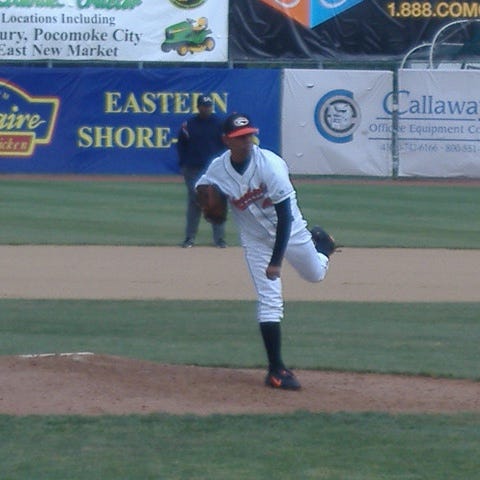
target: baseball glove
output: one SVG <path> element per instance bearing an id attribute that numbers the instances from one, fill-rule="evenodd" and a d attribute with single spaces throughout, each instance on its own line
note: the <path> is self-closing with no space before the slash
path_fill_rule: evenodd
<path id="1" fill-rule="evenodd" d="M 314 226 L 311 230 L 312 237 L 315 247 L 318 252 L 323 254 L 328 257 L 334 253 L 337 247 L 334 238 L 329 234 L 320 226 Z"/>
<path id="2" fill-rule="evenodd" d="M 227 218 L 227 213 L 228 207 L 227 202 L 227 198 L 217 185 L 213 184 L 207 185 L 200 185 L 196 187 L 197 196 L 197 200 L 202 210 L 205 220 L 213 224 L 220 224 L 225 222 Z"/>

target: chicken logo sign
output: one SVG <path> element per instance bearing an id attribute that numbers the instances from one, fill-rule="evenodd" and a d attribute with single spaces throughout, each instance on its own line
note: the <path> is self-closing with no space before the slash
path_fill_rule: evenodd
<path id="1" fill-rule="evenodd" d="M 55 97 L 32 96 L 19 87 L 0 78 L 0 157 L 28 157 L 33 155 L 36 145 L 45 145 L 50 143 L 56 122 L 59 105 L 59 99 Z"/>
<path id="2" fill-rule="evenodd" d="M 363 1 L 364 0 L 261 0 L 261 1 L 278 10 L 285 15 L 293 19 L 307 27 L 312 28 L 324 22 Z"/>

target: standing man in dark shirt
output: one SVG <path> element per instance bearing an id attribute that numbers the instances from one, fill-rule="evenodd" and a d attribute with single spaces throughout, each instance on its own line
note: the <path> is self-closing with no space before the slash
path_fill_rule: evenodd
<path id="1" fill-rule="evenodd" d="M 197 102 L 198 114 L 191 117 L 183 123 L 179 133 L 177 146 L 180 170 L 184 178 L 188 193 L 187 204 L 185 238 L 182 244 L 183 248 L 191 248 L 194 244 L 201 216 L 201 210 L 196 200 L 195 184 L 213 159 L 226 149 L 222 139 L 222 123 L 213 112 L 213 103 L 211 97 L 203 95 L 199 97 Z M 225 237 L 225 224 L 212 225 L 213 240 L 216 247 L 226 248 Z"/>

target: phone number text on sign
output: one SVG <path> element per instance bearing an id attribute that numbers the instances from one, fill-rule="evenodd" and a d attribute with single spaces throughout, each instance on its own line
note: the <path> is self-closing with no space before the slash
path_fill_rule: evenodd
<path id="1" fill-rule="evenodd" d="M 400 141 L 398 149 L 400 153 L 415 152 L 426 152 L 463 153 L 476 153 L 480 151 L 480 149 L 475 143 L 436 143 L 404 141 Z"/>
<path id="2" fill-rule="evenodd" d="M 394 2 L 390 2 L 386 4 L 386 9 L 389 16 L 396 18 L 417 18 L 421 19 L 428 18 L 480 18 L 480 3 L 476 2 L 461 2 L 455 1 L 451 2 L 441 1 L 432 5 L 432 2 L 416 1 L 413 2 L 403 1 L 398 3 Z"/>

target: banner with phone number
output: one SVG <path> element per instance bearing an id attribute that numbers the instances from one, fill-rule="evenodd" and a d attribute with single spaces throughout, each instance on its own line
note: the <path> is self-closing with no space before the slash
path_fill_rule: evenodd
<path id="1" fill-rule="evenodd" d="M 480 19 L 480 3 L 475 1 L 439 0 L 230 0 L 230 56 L 231 60 L 264 59 L 332 59 L 336 61 L 350 59 L 387 60 L 400 59 L 412 50 L 432 41 L 443 27 L 459 20 L 472 20 L 454 34 L 448 31 L 448 45 L 458 45 L 458 51 L 449 50 L 448 54 L 454 56 L 465 53 L 460 49 L 465 43 L 476 54 L 480 53 L 480 25 L 475 21 Z"/>
<path id="2" fill-rule="evenodd" d="M 122 61 L 145 62 L 226 62 L 228 58 L 228 0 L 118 0 L 114 1 L 96 0 L 62 0 L 22 1 L 0 0 L 0 60 L 29 61 L 36 60 L 83 61 L 118 62 Z"/>
<path id="3" fill-rule="evenodd" d="M 282 123 L 282 139 L 283 153 L 292 173 L 301 174 L 375 176 L 387 177 L 392 175 L 392 109 L 385 109 L 388 99 L 392 97 L 393 73 L 388 71 L 318 70 L 285 70 L 283 88 Z"/>
<path id="4" fill-rule="evenodd" d="M 480 71 L 399 70 L 398 110 L 398 126 L 399 176 L 442 177 L 480 177 L 480 103 L 477 92 L 471 87 L 480 81 Z"/>
<path id="5" fill-rule="evenodd" d="M 221 118 L 234 111 L 248 113 L 260 129 L 261 145 L 279 151 L 280 70 L 257 70 L 205 69 L 187 68 L 177 69 L 21 68 L 0 69 L 0 173 L 125 174 L 178 174 L 176 142 L 181 123 L 196 112 L 196 99 L 203 94 L 211 95 L 214 103 L 214 113 Z"/>

